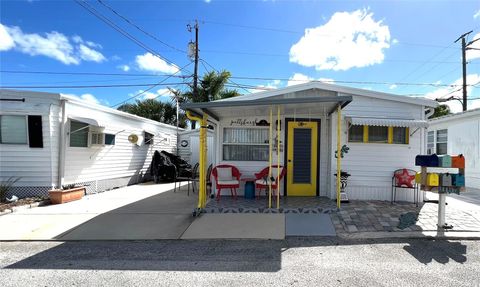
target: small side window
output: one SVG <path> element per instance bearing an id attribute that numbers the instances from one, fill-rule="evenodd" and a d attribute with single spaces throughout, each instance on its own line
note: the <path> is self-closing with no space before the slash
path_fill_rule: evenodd
<path id="1" fill-rule="evenodd" d="M 115 145 L 115 134 L 105 134 L 105 145 Z"/>
<path id="2" fill-rule="evenodd" d="M 0 142 L 3 144 L 27 144 L 27 125 L 26 116 L 8 115 L 2 115 L 0 118 Z"/>
<path id="3" fill-rule="evenodd" d="M 348 134 L 348 138 L 349 142 L 363 142 L 364 129 L 363 125 L 350 125 Z"/>
<path id="4" fill-rule="evenodd" d="M 150 133 L 146 132 L 144 132 L 144 144 L 146 145 L 148 145 L 152 144 L 153 146 L 154 140 L 154 135 Z"/>

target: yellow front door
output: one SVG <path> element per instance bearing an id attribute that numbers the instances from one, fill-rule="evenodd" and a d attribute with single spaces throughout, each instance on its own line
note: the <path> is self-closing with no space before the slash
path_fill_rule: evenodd
<path id="1" fill-rule="evenodd" d="M 287 196 L 317 196 L 317 165 L 318 157 L 317 153 L 318 147 L 318 122 L 288 122 L 287 161 Z"/>

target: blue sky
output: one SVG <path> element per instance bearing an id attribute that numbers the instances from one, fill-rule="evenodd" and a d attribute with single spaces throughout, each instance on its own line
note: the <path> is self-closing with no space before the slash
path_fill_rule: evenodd
<path id="1" fill-rule="evenodd" d="M 230 71 L 233 75 L 231 86 L 240 85 L 239 92 L 245 93 L 283 87 L 309 80 L 320 80 L 337 84 L 405 95 L 420 95 L 433 98 L 461 96 L 461 55 L 460 44 L 454 42 L 461 34 L 473 30 L 466 40 L 471 41 L 480 37 L 480 1 L 215 1 L 123 1 L 101 0 L 79 1 L 130 35 L 133 41 L 112 28 L 74 1 L 1 1 L 0 37 L 1 87 L 25 87 L 29 90 L 57 92 L 73 95 L 108 106 L 113 106 L 147 89 L 152 89 L 136 98 L 155 97 L 161 100 L 168 100 L 168 88 L 186 89 L 194 67 L 185 52 L 188 42 L 195 38 L 186 28 L 198 18 L 200 29 L 200 74 L 213 69 Z M 480 81 L 480 50 L 468 50 L 469 107 L 480 107 Z M 448 102 L 454 111 L 460 111 L 460 102 Z M 100 85 L 129 85 L 133 86 L 94 88 Z M 69 88 L 60 86 L 92 86 L 79 88 Z M 470 46 L 480 48 L 480 40 Z M 128 23 L 125 18 L 143 31 Z M 42 72 L 32 74 L 17 72 Z M 164 80 L 162 85 L 152 86 Z"/>

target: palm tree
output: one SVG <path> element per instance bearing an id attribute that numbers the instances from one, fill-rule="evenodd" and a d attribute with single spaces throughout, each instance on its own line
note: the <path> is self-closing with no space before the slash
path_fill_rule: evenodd
<path id="1" fill-rule="evenodd" d="M 228 98 L 240 95 L 237 90 L 233 89 L 227 89 L 225 86 L 231 76 L 230 72 L 223 70 L 225 71 L 218 72 L 212 71 L 205 74 L 200 82 L 200 84 L 197 88 L 198 93 L 195 97 L 193 93 L 193 88 L 189 91 L 184 93 L 183 96 L 187 99 L 192 102 L 207 102 L 221 99 Z"/>
<path id="2" fill-rule="evenodd" d="M 172 125 L 176 125 L 177 121 L 176 116 L 176 107 L 171 103 L 167 103 L 158 101 L 154 99 L 147 99 L 143 100 L 137 100 L 134 104 L 128 103 L 124 104 L 118 107 L 118 110 L 143 117 L 160 122 Z M 179 127 L 185 128 L 186 124 L 186 120 L 185 117 L 182 113 L 179 117 Z"/>
<path id="3" fill-rule="evenodd" d="M 193 91 L 193 87 L 191 87 L 191 90 L 186 92 L 181 95 L 182 101 L 201 102 L 209 102 L 211 101 L 239 96 L 240 94 L 237 90 L 233 89 L 227 89 L 225 86 L 231 76 L 230 72 L 224 70 L 220 72 L 211 71 L 205 74 L 200 82 L 200 84 L 197 88 L 197 94 L 195 97 Z M 191 122 L 191 128 L 195 130 L 196 122 Z"/>

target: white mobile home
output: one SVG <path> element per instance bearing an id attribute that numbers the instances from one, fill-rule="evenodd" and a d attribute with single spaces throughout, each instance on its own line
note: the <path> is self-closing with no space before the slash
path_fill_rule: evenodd
<path id="1" fill-rule="evenodd" d="M 466 187 L 480 188 L 480 109 L 475 109 L 460 113 L 448 115 L 430 120 L 427 139 L 427 152 L 431 154 L 435 153 L 439 155 L 446 154 L 463 154 L 465 158 L 465 167 Z"/>
<path id="2" fill-rule="evenodd" d="M 216 163 L 235 165 L 246 178 L 250 177 L 269 165 L 269 130 L 271 125 L 273 132 L 273 162 L 286 167 L 286 175 L 281 186 L 281 195 L 286 196 L 326 196 L 332 198 L 336 197 L 335 177 L 336 165 L 335 152 L 337 148 L 337 112 L 340 107 L 341 132 L 340 143 L 349 147 L 349 151 L 342 160 L 341 169 L 351 174 L 348 185 L 349 199 L 390 200 L 392 176 L 394 170 L 402 168 L 415 169 L 415 155 L 425 153 L 426 129 L 428 125 L 426 118 L 438 104 L 434 101 L 315 82 L 285 88 L 206 103 L 187 103 L 182 106 L 195 115 L 207 115 L 210 122 L 216 126 L 215 131 Z M 397 199 L 413 201 L 413 192 L 399 192 Z M 280 134 L 277 133 L 277 123 L 280 123 Z M 280 153 L 277 158 L 277 147 Z"/>
<path id="3" fill-rule="evenodd" d="M 13 176 L 22 178 L 15 185 L 12 193 L 22 197 L 26 196 L 46 194 L 49 189 L 67 184 L 87 184 L 87 192 L 95 192 L 135 183 L 144 179 L 150 164 L 154 150 L 164 150 L 175 153 L 176 141 L 176 127 L 171 126 L 102 106 L 85 102 L 72 97 L 51 93 L 5 90 L 0 90 L 1 107 L 0 112 L 0 182 Z"/>
<path id="4" fill-rule="evenodd" d="M 178 139 L 178 155 L 183 159 L 190 163 L 193 166 L 199 162 L 199 147 L 200 143 L 199 138 L 199 128 L 194 130 L 190 130 L 179 132 Z M 208 148 L 207 155 L 207 165 L 213 164 L 215 161 L 215 156 L 216 152 L 215 148 L 214 133 L 212 129 L 207 129 L 207 144 Z"/>

